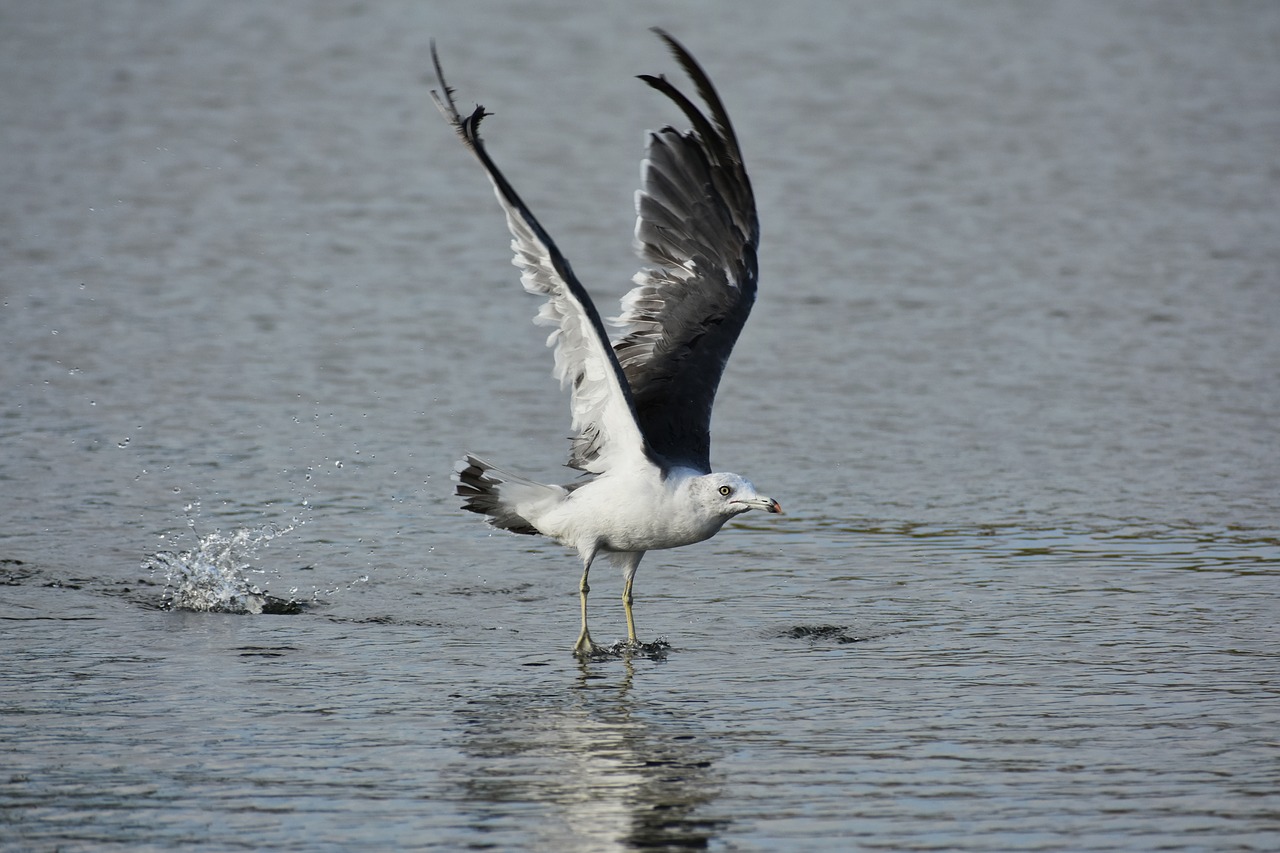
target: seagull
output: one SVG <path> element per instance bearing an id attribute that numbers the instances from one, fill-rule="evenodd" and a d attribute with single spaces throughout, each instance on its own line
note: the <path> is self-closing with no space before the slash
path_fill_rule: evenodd
<path id="1" fill-rule="evenodd" d="M 435 104 L 485 170 L 505 213 L 524 290 L 545 299 L 534 322 L 553 327 L 547 342 L 554 352 L 554 376 L 570 391 L 573 436 L 568 466 L 584 473 L 568 485 L 545 484 L 502 469 L 469 454 L 455 466 L 456 496 L 465 499 L 462 508 L 486 516 L 491 527 L 522 534 L 539 534 L 576 551 L 583 565 L 580 585 L 581 630 L 573 651 L 581 659 L 607 654 L 590 639 L 587 616 L 588 576 L 594 560 L 603 553 L 622 571 L 628 649 L 640 648 L 632 612 L 634 576 L 646 551 L 684 546 L 710 539 L 729 519 L 751 510 L 782 513 L 780 505 L 738 474 L 711 471 L 709 429 L 714 396 L 729 356 L 756 297 L 759 228 L 755 204 L 736 135 L 711 81 L 689 52 L 667 32 L 654 29 L 693 83 L 705 111 L 663 76 L 638 77 L 675 103 L 692 127 L 682 131 L 670 126 L 649 134 L 636 203 L 635 249 L 647 266 L 633 277 L 634 287 L 622 298 L 622 314 L 609 322 L 625 331 L 612 343 L 595 305 L 557 246 L 487 153 L 478 129 L 488 113 L 478 104 L 468 116 L 460 114 L 432 43 L 432 59 L 441 90 L 431 92 Z"/>

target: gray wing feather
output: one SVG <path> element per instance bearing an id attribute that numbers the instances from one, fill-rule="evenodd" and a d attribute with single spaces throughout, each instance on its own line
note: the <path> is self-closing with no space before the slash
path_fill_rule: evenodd
<path id="1" fill-rule="evenodd" d="M 628 382 L 640 427 L 652 452 L 669 465 L 682 465 L 710 472 L 709 433 L 712 405 L 723 370 L 756 297 L 759 228 L 753 196 L 734 130 L 710 80 L 685 49 L 665 32 L 658 31 L 688 75 L 707 108 L 706 114 L 662 76 L 640 78 L 678 104 L 693 127 L 684 132 L 668 127 L 650 134 L 647 155 L 642 164 L 642 188 L 637 194 L 636 248 L 642 259 L 657 266 L 642 270 L 634 279 L 637 286 L 624 297 L 622 314 L 614 321 L 628 330 L 613 346 Z"/>

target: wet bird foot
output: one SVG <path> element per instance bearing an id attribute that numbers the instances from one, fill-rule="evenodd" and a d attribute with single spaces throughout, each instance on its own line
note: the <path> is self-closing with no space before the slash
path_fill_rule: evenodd
<path id="1" fill-rule="evenodd" d="M 588 632 L 584 629 L 580 634 L 578 639 L 573 649 L 573 654 L 578 657 L 584 659 L 607 655 L 607 649 L 594 643 L 591 638 Z"/>

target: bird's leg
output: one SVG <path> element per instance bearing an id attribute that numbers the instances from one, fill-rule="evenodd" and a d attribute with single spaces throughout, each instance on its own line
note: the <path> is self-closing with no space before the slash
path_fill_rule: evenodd
<path id="1" fill-rule="evenodd" d="M 621 554 L 618 561 L 623 569 L 624 585 L 622 598 L 626 620 L 628 633 L 627 645 L 635 647 L 640 645 L 636 632 L 632 609 L 633 599 L 632 591 L 634 578 L 640 561 L 645 551 Z"/>
<path id="2" fill-rule="evenodd" d="M 628 645 L 637 645 L 638 641 L 636 633 L 632 609 L 633 600 L 632 589 L 632 582 L 633 578 L 629 578 L 625 581 L 622 600 L 624 607 L 628 633 Z"/>
<path id="3" fill-rule="evenodd" d="M 584 567 L 580 583 L 581 631 L 573 650 L 574 654 L 580 657 L 588 657 L 600 650 L 591 639 L 588 628 L 587 609 L 587 597 L 590 590 L 588 579 L 589 572 L 594 556 L 594 551 L 583 557 Z"/>

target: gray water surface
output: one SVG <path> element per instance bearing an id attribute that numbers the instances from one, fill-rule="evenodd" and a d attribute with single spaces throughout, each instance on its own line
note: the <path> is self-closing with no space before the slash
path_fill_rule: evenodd
<path id="1" fill-rule="evenodd" d="M 1156 850 L 1273 850 L 1280 846 L 1280 523 L 1280 235 L 1280 7 L 1266 3 L 377 3 L 11 3 L 0 9 L 0 604 L 0 847 L 15 850 Z M 783 502 L 786 517 L 746 517 L 703 545 L 647 556 L 636 581 L 638 628 L 666 651 L 580 664 L 568 654 L 577 630 L 576 560 L 554 544 L 489 531 L 450 497 L 451 463 L 467 449 L 536 477 L 563 480 L 568 413 L 510 258 L 502 218 L 483 176 L 430 105 L 427 41 L 435 37 L 461 101 L 487 105 L 489 149 L 559 242 L 608 315 L 629 284 L 633 196 L 644 129 L 680 118 L 632 75 L 678 70 L 646 28 L 658 24 L 682 38 L 711 73 L 736 124 L 760 200 L 762 295 L 720 389 L 712 458 Z M 593 634 L 603 643 L 624 635 L 619 577 L 593 572 Z"/>

